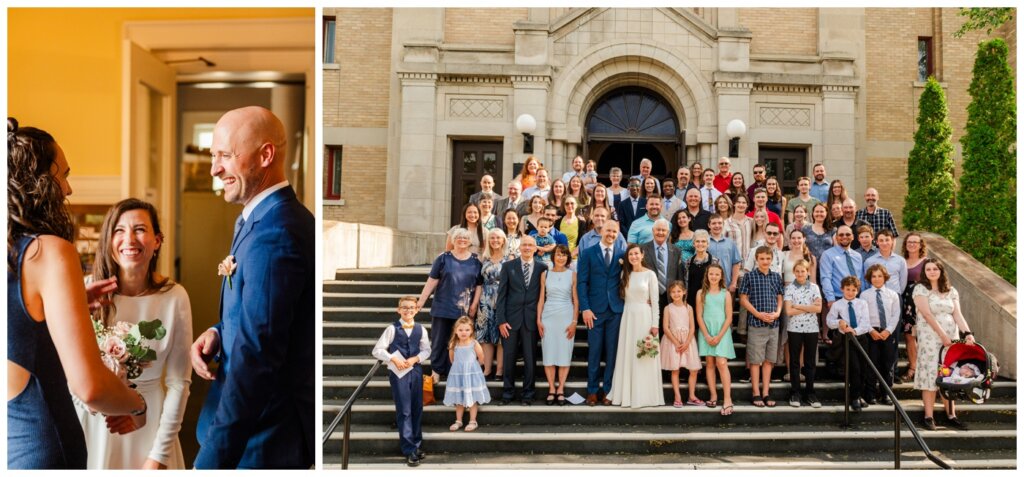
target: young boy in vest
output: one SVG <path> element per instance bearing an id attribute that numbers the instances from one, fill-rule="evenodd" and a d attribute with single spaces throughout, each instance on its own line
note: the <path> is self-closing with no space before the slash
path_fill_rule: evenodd
<path id="1" fill-rule="evenodd" d="M 397 311 L 401 319 L 387 327 L 373 349 L 372 356 L 388 364 L 390 385 L 396 408 L 396 420 L 402 453 L 406 458 L 408 467 L 418 466 L 425 455 L 420 449 L 422 443 L 423 375 L 420 363 L 430 355 L 430 340 L 423 326 L 415 323 L 414 318 L 418 311 L 417 304 L 418 297 L 407 296 L 400 298 Z"/>
<path id="2" fill-rule="evenodd" d="M 847 276 L 841 280 L 843 298 L 834 301 L 826 319 L 826 324 L 831 329 L 837 329 L 844 334 L 845 339 L 854 339 L 867 351 L 869 344 L 869 334 L 872 330 L 870 313 L 867 302 L 857 297 L 862 283 L 854 276 Z M 863 372 L 870 372 L 865 361 L 860 353 L 851 348 L 849 356 L 850 408 L 855 411 L 860 411 L 868 406 L 867 402 L 862 399 L 863 383 Z"/>

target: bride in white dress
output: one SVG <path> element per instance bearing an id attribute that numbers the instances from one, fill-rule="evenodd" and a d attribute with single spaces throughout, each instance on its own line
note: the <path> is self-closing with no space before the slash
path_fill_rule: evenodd
<path id="1" fill-rule="evenodd" d="M 79 406 L 79 416 L 86 439 L 89 469 L 183 469 L 184 461 L 178 437 L 188 396 L 192 370 L 187 351 L 192 340 L 192 320 L 189 298 L 183 287 L 156 273 L 155 268 L 162 238 L 155 208 L 150 204 L 134 199 L 127 199 L 116 204 L 107 214 L 102 227 L 93 276 L 96 280 L 117 276 L 118 290 L 108 297 L 112 303 L 94 312 L 94 317 L 101 319 L 108 325 L 121 321 L 132 323 L 160 319 L 167 332 L 162 340 L 148 342 L 158 357 L 134 382 L 148 404 L 146 426 L 125 434 L 112 433 L 103 415 L 93 415 Z M 126 422 L 113 419 L 111 427 L 125 431 L 131 428 Z"/>
<path id="2" fill-rule="evenodd" d="M 653 335 L 655 344 L 658 343 L 659 298 L 657 278 L 654 271 L 643 267 L 643 252 L 639 245 L 629 244 L 625 255 L 627 263 L 623 265 L 622 282 L 624 305 L 620 327 L 618 345 L 610 395 L 614 405 L 635 408 L 653 406 L 661 406 L 665 404 L 662 386 L 660 359 L 648 357 L 637 358 L 637 341 L 641 340 L 649 334 Z"/>

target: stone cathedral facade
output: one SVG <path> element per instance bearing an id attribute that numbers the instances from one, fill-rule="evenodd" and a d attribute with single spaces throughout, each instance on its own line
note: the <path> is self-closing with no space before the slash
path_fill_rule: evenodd
<path id="1" fill-rule="evenodd" d="M 761 162 L 791 192 L 798 176 L 809 175 L 815 163 L 825 163 L 829 180 L 841 179 L 861 206 L 865 187 L 879 188 L 881 203 L 899 218 L 905 193 L 906 158 L 913 144 L 918 96 L 928 75 L 934 75 L 946 89 L 955 141 L 963 134 L 974 53 L 983 33 L 952 38 L 963 20 L 953 8 L 479 8 L 371 9 L 324 8 L 324 211 L 326 220 L 381 225 L 408 232 L 443 232 L 457 219 L 463 203 L 485 173 L 494 176 L 501 194 L 526 158 L 523 135 L 516 130 L 516 118 L 527 113 L 536 120 L 532 152 L 559 178 L 577 154 L 596 162 L 602 178 L 613 165 L 637 173 L 641 157 L 653 160 L 655 176 L 675 175 L 677 166 L 699 162 L 709 167 L 729 151 L 726 124 L 738 118 L 747 126 L 732 166 L 749 180 L 752 165 Z M 991 35 L 1006 38 L 1016 56 L 1015 25 L 1008 24 Z"/>

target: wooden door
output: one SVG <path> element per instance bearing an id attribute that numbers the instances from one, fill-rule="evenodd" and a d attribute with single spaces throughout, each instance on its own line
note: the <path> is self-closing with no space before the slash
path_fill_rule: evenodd
<path id="1" fill-rule="evenodd" d="M 462 209 L 469 201 L 470 196 L 480 190 L 480 181 L 483 175 L 491 175 L 495 181 L 494 192 L 500 194 L 504 191 L 504 182 L 501 175 L 502 167 L 503 142 L 485 142 L 455 141 L 453 149 L 451 205 L 451 226 L 461 222 Z"/>
<path id="2" fill-rule="evenodd" d="M 776 176 L 784 194 L 790 196 L 797 194 L 797 181 L 799 177 L 807 175 L 807 150 L 803 148 L 775 148 L 761 147 L 759 151 L 759 163 L 766 167 L 766 177 Z"/>

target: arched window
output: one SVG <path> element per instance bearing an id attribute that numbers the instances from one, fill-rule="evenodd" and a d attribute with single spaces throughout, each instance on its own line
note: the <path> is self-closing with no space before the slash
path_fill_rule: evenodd
<path id="1" fill-rule="evenodd" d="M 675 114 L 664 99 L 652 91 L 638 88 L 621 88 L 607 94 L 597 102 L 588 119 L 587 132 L 591 139 L 635 137 L 634 138 L 653 138 L 658 137 L 675 139 L 679 133 L 679 129 Z"/>

